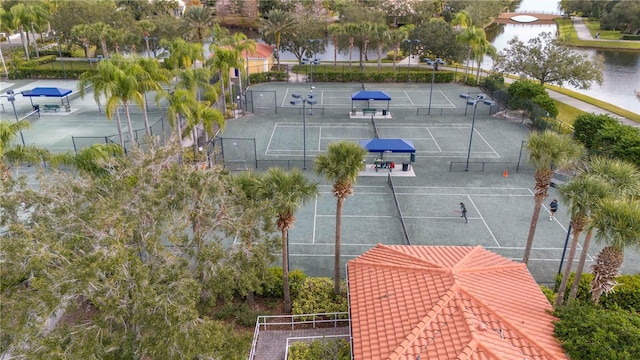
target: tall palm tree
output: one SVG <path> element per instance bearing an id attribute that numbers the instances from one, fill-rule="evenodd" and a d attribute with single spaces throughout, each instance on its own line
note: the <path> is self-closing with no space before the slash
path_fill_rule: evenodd
<path id="1" fill-rule="evenodd" d="M 484 55 L 488 55 L 493 59 L 497 54 L 497 50 L 485 37 L 482 41 L 478 43 L 473 56 L 475 58 L 477 67 L 476 80 L 477 87 L 480 83 L 480 67 L 484 57 Z"/>
<path id="2" fill-rule="evenodd" d="M 147 107 L 146 92 L 153 91 L 157 93 L 162 91 L 162 84 L 168 84 L 169 80 L 169 70 L 160 67 L 158 61 L 155 59 L 143 58 L 134 58 L 136 59 L 135 63 L 130 64 L 137 69 L 131 69 L 131 74 L 138 77 L 139 90 L 142 94 L 143 104 L 142 108 L 146 135 L 150 137 L 151 131 L 148 116 Z"/>
<path id="3" fill-rule="evenodd" d="M 18 30 L 20 35 L 22 44 L 24 49 L 25 55 L 26 60 L 30 60 L 29 48 L 29 37 L 28 32 L 25 31 L 25 27 L 29 25 L 30 19 L 29 14 L 24 3 L 18 3 L 10 8 L 11 17 L 9 18 L 13 21 L 12 27 Z M 26 32 L 26 38 L 24 37 Z"/>
<path id="4" fill-rule="evenodd" d="M 547 195 L 554 169 L 561 169 L 566 167 L 578 160 L 583 155 L 583 147 L 569 136 L 549 131 L 535 132 L 530 135 L 527 143 L 528 159 L 535 169 L 534 208 L 528 236 L 523 258 L 523 263 L 527 264 L 528 262 L 534 238 L 542 203 Z"/>
<path id="5" fill-rule="evenodd" d="M 140 30 L 144 36 L 145 44 L 147 52 L 147 57 L 151 59 L 151 53 L 149 39 L 150 34 L 156 29 L 156 24 L 150 20 L 148 19 L 144 19 L 137 22 L 136 25 Z"/>
<path id="6" fill-rule="evenodd" d="M 351 68 L 352 64 L 352 57 L 353 49 L 355 44 L 355 40 L 356 36 L 358 36 L 360 29 L 358 25 L 353 23 L 348 23 L 344 25 L 344 30 L 347 35 L 348 35 L 349 51 L 349 68 Z"/>
<path id="7" fill-rule="evenodd" d="M 39 51 L 37 43 L 36 30 L 40 31 L 41 29 L 47 22 L 49 15 L 48 11 L 43 8 L 43 7 L 36 3 L 29 3 L 25 8 L 25 14 L 33 37 L 34 47 L 36 53 L 36 57 L 39 57 Z"/>
<path id="8" fill-rule="evenodd" d="M 595 157 L 590 159 L 588 168 L 585 173 L 599 178 L 609 186 L 609 191 L 605 196 L 612 197 L 617 197 L 622 199 L 640 194 L 640 172 L 634 164 L 620 160 L 602 157 Z M 569 295 L 570 300 L 576 298 L 582 273 L 583 273 L 594 228 L 589 228 L 585 237 L 581 254 L 576 270 L 574 280 Z"/>
<path id="9" fill-rule="evenodd" d="M 280 70 L 280 55 L 281 37 L 289 31 L 296 25 L 297 21 L 290 13 L 282 11 L 278 9 L 268 11 L 266 19 L 261 19 L 260 22 L 261 32 L 266 36 L 273 36 L 275 40 L 275 45 L 277 53 L 277 62 L 278 70 Z"/>
<path id="10" fill-rule="evenodd" d="M 334 69 L 338 68 L 337 67 L 337 56 L 339 43 L 341 36 L 345 35 L 345 30 L 343 25 L 339 24 L 331 24 L 328 28 L 328 32 L 331 38 L 334 48 Z"/>
<path id="11" fill-rule="evenodd" d="M 256 48 L 256 41 L 252 39 L 248 39 L 246 35 L 242 33 L 236 33 L 229 37 L 229 36 L 222 38 L 219 42 L 220 46 L 226 46 L 236 53 L 236 57 L 239 67 L 237 67 L 238 71 L 238 82 L 240 97 L 243 93 L 242 75 L 248 76 L 249 71 L 248 66 L 248 59 L 246 64 L 244 55 L 248 58 L 248 54 L 255 52 Z"/>
<path id="12" fill-rule="evenodd" d="M 595 263 L 592 267 L 594 275 L 590 288 L 592 301 L 597 304 L 602 294 L 610 292 L 617 284 L 615 279 L 619 274 L 619 269 L 624 259 L 624 249 L 631 247 L 640 248 L 640 199 L 605 199 L 595 211 L 592 227 L 597 230 L 596 239 L 608 245 L 596 255 Z"/>
<path id="13" fill-rule="evenodd" d="M 478 48 L 488 41 L 486 39 L 486 34 L 483 28 L 473 26 L 464 29 L 458 34 L 456 38 L 458 42 L 465 44 L 468 48 L 465 75 L 464 80 L 466 83 L 469 71 L 469 66 L 471 62 L 472 55 L 479 53 Z"/>
<path id="14" fill-rule="evenodd" d="M 271 201 L 273 210 L 276 214 L 276 225 L 282 236 L 282 255 L 284 302 L 284 309 L 286 313 L 291 313 L 291 300 L 289 284 L 289 266 L 288 233 L 289 229 L 293 228 L 295 221 L 295 213 L 300 209 L 303 204 L 316 196 L 318 192 L 317 183 L 313 183 L 306 179 L 300 170 L 295 169 L 290 172 L 286 172 L 279 168 L 270 168 L 263 177 L 259 185 L 259 191 L 260 197 Z"/>
<path id="15" fill-rule="evenodd" d="M 204 61 L 204 49 L 202 43 L 189 43 L 181 38 L 177 38 L 170 41 L 168 40 L 162 40 L 161 45 L 166 47 L 168 55 L 164 61 L 172 70 L 179 69 L 187 69 L 193 67 L 197 61 Z"/>
<path id="16" fill-rule="evenodd" d="M 191 110 L 195 107 L 196 99 L 194 95 L 191 91 L 184 89 L 176 89 L 173 91 L 160 93 L 155 97 L 157 102 L 159 98 L 163 98 L 167 100 L 168 104 L 167 114 L 168 118 L 172 120 L 170 124 L 174 131 L 176 136 L 176 140 L 180 143 L 184 137 L 182 130 L 181 119 L 190 119 L 192 116 Z"/>
<path id="17" fill-rule="evenodd" d="M 327 152 L 317 156 L 315 160 L 315 172 L 320 175 L 324 175 L 328 180 L 333 182 L 333 193 L 337 200 L 336 207 L 335 251 L 334 268 L 334 292 L 336 295 L 340 293 L 340 258 L 341 236 L 341 219 L 344 202 L 348 196 L 353 195 L 353 184 L 356 182 L 358 174 L 362 168 L 363 162 L 366 155 L 366 150 L 358 144 L 351 142 L 338 142 L 329 144 L 327 148 Z"/>
<path id="18" fill-rule="evenodd" d="M 118 74 L 122 72 L 113 62 L 107 60 L 99 62 L 96 71 L 88 71 L 81 74 L 79 78 L 78 91 L 81 97 L 85 96 L 87 87 L 91 84 L 95 102 L 100 104 L 101 97 L 105 97 L 108 104 L 112 105 L 106 107 L 106 115 L 109 120 L 113 119 L 114 110 L 116 113 L 116 125 L 121 146 L 125 149 L 125 144 L 120 116 L 118 109 L 117 93 L 118 81 Z"/>
<path id="19" fill-rule="evenodd" d="M 609 189 L 607 183 L 597 177 L 584 173 L 559 188 L 559 194 L 564 203 L 568 205 L 571 216 L 571 224 L 573 231 L 571 244 L 562 280 L 558 291 L 558 295 L 556 299 L 556 305 L 560 305 L 564 303 L 564 297 L 571 271 L 580 236 L 584 229 L 589 224 L 591 213 L 593 210 L 606 195 Z"/>
<path id="20" fill-rule="evenodd" d="M 209 6 L 189 6 L 182 17 L 182 22 L 180 29 L 184 38 L 190 41 L 196 42 L 201 44 L 207 42 L 212 37 L 214 25 L 216 24 L 215 15 Z"/>
<path id="21" fill-rule="evenodd" d="M 222 100 L 222 108 L 226 113 L 227 106 L 225 88 L 225 83 L 230 83 L 230 69 L 236 67 L 240 67 L 242 63 L 241 60 L 241 56 L 233 50 L 214 46 L 215 51 L 212 57 L 206 63 L 210 66 L 212 72 L 218 72 L 220 76 L 220 81 Z M 230 87 L 228 91 L 232 91 Z"/>
<path id="22" fill-rule="evenodd" d="M 395 74 L 396 69 L 396 65 L 398 52 L 403 41 L 408 38 L 408 33 L 403 26 L 402 28 L 390 30 L 389 36 L 389 40 L 393 47 L 394 52 L 393 65 L 393 70 Z"/>
<path id="23" fill-rule="evenodd" d="M 378 71 L 381 71 L 382 58 L 382 54 L 384 47 L 390 43 L 391 33 L 388 27 L 384 24 L 375 24 L 373 28 L 374 32 L 373 32 L 376 45 L 377 54 L 378 58 Z"/>
<path id="24" fill-rule="evenodd" d="M 191 116 L 187 118 L 187 125 L 185 129 L 185 133 L 192 133 L 194 153 L 198 151 L 198 128 L 202 127 L 207 142 L 209 137 L 214 135 L 216 129 L 223 129 L 225 124 L 223 115 L 217 109 L 211 108 L 206 102 L 192 102 L 190 112 Z"/>
<path id="25" fill-rule="evenodd" d="M 107 100 L 107 108 L 112 107 L 116 108 L 121 102 L 125 114 L 128 126 L 129 140 L 133 146 L 137 146 L 138 144 L 133 131 L 133 124 L 131 120 L 130 107 L 131 101 L 140 107 L 145 107 L 143 88 L 139 80 L 145 77 L 146 73 L 144 69 L 136 65 L 132 59 L 125 58 L 118 54 L 107 60 L 115 63 L 119 71 L 116 72 L 116 78 L 115 96 L 111 101 Z"/>

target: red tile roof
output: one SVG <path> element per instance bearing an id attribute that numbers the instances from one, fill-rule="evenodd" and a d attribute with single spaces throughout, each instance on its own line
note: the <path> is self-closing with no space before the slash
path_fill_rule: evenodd
<path id="1" fill-rule="evenodd" d="M 355 360 L 386 359 L 405 359 L 409 360 L 446 359 L 568 359 L 553 335 L 553 321 L 557 319 L 549 313 L 552 308 L 524 264 L 514 262 L 480 247 L 434 246 L 398 246 L 379 245 L 348 263 L 349 301 L 353 343 L 353 355 Z"/>
<path id="2" fill-rule="evenodd" d="M 256 50 L 253 52 L 248 53 L 246 50 L 242 52 L 242 57 L 245 58 L 254 58 L 264 59 L 269 58 L 273 53 L 273 49 L 274 51 L 275 47 L 267 44 L 261 43 L 256 43 Z"/>

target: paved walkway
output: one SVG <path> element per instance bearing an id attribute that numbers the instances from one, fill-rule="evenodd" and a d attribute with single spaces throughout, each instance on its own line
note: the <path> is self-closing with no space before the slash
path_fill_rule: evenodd
<path id="1" fill-rule="evenodd" d="M 349 327 L 345 326 L 341 327 L 319 328 L 311 329 L 289 330 L 261 330 L 258 336 L 258 341 L 256 345 L 255 360 L 284 360 L 285 356 L 286 346 L 288 338 L 308 337 L 319 337 L 333 335 L 349 335 Z"/>

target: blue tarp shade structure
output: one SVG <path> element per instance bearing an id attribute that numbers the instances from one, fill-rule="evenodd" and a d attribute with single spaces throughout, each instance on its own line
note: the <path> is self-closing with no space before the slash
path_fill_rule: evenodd
<path id="1" fill-rule="evenodd" d="M 415 153 L 416 151 L 412 141 L 398 138 L 380 138 L 374 139 L 360 140 L 360 144 L 368 151 L 374 153 Z"/>
<path id="2" fill-rule="evenodd" d="M 69 102 L 68 95 L 72 93 L 72 90 L 68 89 L 59 88 L 53 87 L 37 87 L 31 90 L 22 91 L 22 95 L 25 96 L 30 97 L 32 106 L 33 106 L 33 97 L 52 97 L 61 98 L 62 105 L 64 105 L 64 98 L 68 99 L 67 100 L 67 106 L 69 106 Z"/>
<path id="3" fill-rule="evenodd" d="M 387 111 L 389 108 L 389 102 L 391 98 L 386 92 L 382 91 L 360 91 L 352 94 L 352 109 L 353 107 L 353 101 L 367 101 L 367 107 L 370 107 L 369 101 L 387 101 Z"/>

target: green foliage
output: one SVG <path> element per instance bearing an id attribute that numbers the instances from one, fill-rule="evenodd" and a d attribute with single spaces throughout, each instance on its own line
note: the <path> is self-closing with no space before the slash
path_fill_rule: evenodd
<path id="1" fill-rule="evenodd" d="M 291 345 L 288 352 L 288 360 L 324 360 L 328 359 L 337 360 L 347 360 L 351 359 L 350 343 L 343 339 L 324 339 L 311 342 L 312 343 L 298 342 Z"/>
<path id="2" fill-rule="evenodd" d="M 594 140 L 593 153 L 600 155 L 610 156 L 621 160 L 625 160 L 640 166 L 640 129 L 626 125 L 618 123 L 606 126 L 597 133 Z"/>
<path id="3" fill-rule="evenodd" d="M 622 38 L 622 40 L 627 40 L 640 41 L 640 35 L 623 35 Z"/>
<path id="4" fill-rule="evenodd" d="M 541 285 L 539 287 L 549 302 L 549 303 L 553 304 L 555 301 L 556 295 L 553 289 L 548 288 L 547 286 Z M 558 287 L 557 285 L 556 288 Z"/>
<path id="5" fill-rule="evenodd" d="M 545 110 L 551 117 L 556 117 L 559 111 L 553 99 L 546 93 L 538 95 L 531 99 L 533 103 L 537 105 L 541 108 Z"/>
<path id="6" fill-rule="evenodd" d="M 615 125 L 619 122 L 611 116 L 604 114 L 600 114 L 588 113 L 577 116 L 573 124 L 574 130 L 574 138 L 583 143 L 589 151 L 594 145 L 594 141 L 599 131 L 608 126 Z"/>
<path id="7" fill-rule="evenodd" d="M 600 306 L 606 309 L 614 309 L 619 308 L 640 313 L 640 273 L 633 275 L 621 275 L 615 279 L 620 284 L 614 288 L 614 291 L 607 294 L 603 294 L 599 301 Z M 590 283 L 593 279 L 594 275 L 590 273 L 582 273 L 577 295 L 577 300 L 585 302 L 589 302 L 591 298 L 590 289 Z M 567 288 L 570 289 L 574 281 L 575 273 L 571 273 L 568 281 Z M 556 289 L 559 287 L 561 279 L 560 274 L 556 279 Z M 567 293 L 564 300 L 568 299 L 568 291 Z"/>
<path id="8" fill-rule="evenodd" d="M 275 81 L 288 81 L 288 75 L 286 72 L 278 71 L 270 71 L 268 72 L 254 73 L 249 75 L 249 80 L 251 84 L 260 83 Z"/>
<path id="9" fill-rule="evenodd" d="M 504 78 L 501 74 L 497 73 L 495 73 L 490 75 L 482 80 L 482 86 L 487 89 L 493 92 L 506 88 L 505 81 L 504 83 Z"/>
<path id="10" fill-rule="evenodd" d="M 246 327 L 251 327 L 255 326 L 257 318 L 260 314 L 260 313 L 251 309 L 247 303 L 237 304 L 228 300 L 215 310 L 214 315 L 214 319 L 219 320 L 226 320 L 224 321 L 234 320 L 239 325 Z"/>
<path id="11" fill-rule="evenodd" d="M 513 109 L 522 109 L 526 108 L 526 100 L 530 100 L 538 96 L 546 94 L 546 91 L 543 85 L 527 80 L 519 80 L 514 82 L 509 86 L 508 91 L 510 97 L 509 102 L 509 107 Z"/>
<path id="12" fill-rule="evenodd" d="M 564 349 L 572 359 L 591 360 L 612 359 L 610 360 L 640 359 L 640 314 L 620 309 L 614 309 L 604 310 L 588 304 L 578 301 L 568 306 L 557 308 L 554 314 L 561 319 L 555 323 L 554 334 L 561 342 Z"/>
<path id="13" fill-rule="evenodd" d="M 332 279 L 324 277 L 307 278 L 302 286 L 298 295 L 293 299 L 293 314 L 308 314 L 319 313 L 344 312 L 348 312 L 348 302 L 346 296 L 346 285 L 343 281 L 341 284 L 341 294 L 336 296 L 333 291 L 334 289 L 334 284 Z"/>
<path id="14" fill-rule="evenodd" d="M 282 267 L 273 267 L 268 269 L 262 286 L 261 293 L 264 296 L 274 298 L 282 298 L 283 294 L 283 271 Z M 289 283 L 291 292 L 291 296 L 295 298 L 300 292 L 306 279 L 306 274 L 301 270 L 297 269 L 289 272 Z"/>

